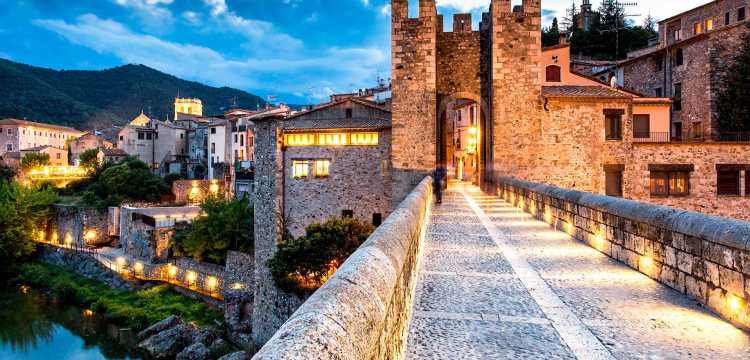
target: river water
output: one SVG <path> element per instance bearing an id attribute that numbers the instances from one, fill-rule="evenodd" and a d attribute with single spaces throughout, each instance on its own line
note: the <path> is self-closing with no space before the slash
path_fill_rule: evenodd
<path id="1" fill-rule="evenodd" d="M 23 287 L 0 287 L 0 360 L 59 360 L 128 359 L 142 359 L 139 355 L 130 350 L 135 341 L 131 332 L 110 324 L 89 310 L 56 304 L 34 290 Z"/>

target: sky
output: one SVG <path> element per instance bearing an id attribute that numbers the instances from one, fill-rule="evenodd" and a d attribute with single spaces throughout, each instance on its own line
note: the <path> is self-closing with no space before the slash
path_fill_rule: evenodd
<path id="1" fill-rule="evenodd" d="M 376 85 L 378 78 L 388 78 L 390 71 L 390 0 L 0 0 L 0 58 L 48 68 L 74 70 L 98 70 L 126 64 L 142 64 L 184 79 L 197 81 L 208 85 L 233 87 L 266 97 L 273 96 L 284 102 L 298 104 L 323 102 L 332 94 Z M 628 13 L 644 16 L 649 13 L 659 20 L 702 4 L 709 0 L 640 0 Z M 475 25 L 491 0 L 437 0 L 438 12 L 449 18 L 451 13 L 468 12 L 474 13 Z M 572 0 L 542 0 L 543 22 L 548 25 L 555 16 L 562 18 Z M 416 12 L 418 0 L 410 0 Z M 596 8 L 600 0 L 591 0 Z"/>

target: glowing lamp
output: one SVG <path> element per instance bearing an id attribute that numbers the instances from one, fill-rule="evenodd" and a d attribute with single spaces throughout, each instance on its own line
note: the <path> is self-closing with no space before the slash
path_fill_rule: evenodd
<path id="1" fill-rule="evenodd" d="M 126 261 L 124 257 L 118 257 L 116 260 L 117 265 L 121 267 L 125 266 L 126 265 Z"/>
<path id="2" fill-rule="evenodd" d="M 235 283 L 232 285 L 232 289 L 236 290 L 240 290 L 244 288 L 244 285 L 240 283 Z"/>
<path id="3" fill-rule="evenodd" d="M 88 241 L 92 241 L 96 238 L 97 234 L 95 230 L 88 230 L 85 235 L 85 239 Z"/>
<path id="4" fill-rule="evenodd" d="M 206 288 L 209 290 L 213 290 L 217 287 L 218 283 L 217 279 L 215 277 L 209 276 L 206 280 Z"/>
<path id="5" fill-rule="evenodd" d="M 186 275 L 186 279 L 190 284 L 194 283 L 197 277 L 197 275 L 195 272 L 191 271 L 189 271 Z"/>
<path id="6" fill-rule="evenodd" d="M 475 127 L 471 127 L 468 129 L 468 133 L 471 135 L 476 135 L 478 133 L 478 129 Z"/>
<path id="7" fill-rule="evenodd" d="M 140 262 L 136 262 L 134 265 L 134 270 L 138 273 L 142 273 L 144 268 L 143 264 Z"/>
<path id="8" fill-rule="evenodd" d="M 728 308 L 733 312 L 737 313 L 741 311 L 743 306 L 742 305 L 742 301 L 740 298 L 736 296 L 731 294 L 727 294 L 727 300 Z"/>
<path id="9" fill-rule="evenodd" d="M 86 317 L 91 317 L 95 314 L 94 313 L 93 311 L 89 309 L 85 309 L 84 311 L 83 309 L 83 316 Z"/>
<path id="10" fill-rule="evenodd" d="M 70 233 L 66 233 L 64 241 L 65 241 L 65 245 L 70 246 L 72 245 L 73 241 L 72 237 Z"/>
<path id="11" fill-rule="evenodd" d="M 174 277 L 177 273 L 178 270 L 177 267 L 170 265 L 168 268 L 168 272 L 169 276 Z"/>

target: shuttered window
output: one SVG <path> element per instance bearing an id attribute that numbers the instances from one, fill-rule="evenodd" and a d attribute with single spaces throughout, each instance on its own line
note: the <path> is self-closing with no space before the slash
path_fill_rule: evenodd
<path id="1" fill-rule="evenodd" d="M 735 196 L 740 195 L 740 171 L 731 169 L 718 169 L 717 172 L 717 194 L 719 195 L 730 196 L 734 195 Z"/>
<path id="2" fill-rule="evenodd" d="M 609 196 L 622 197 L 623 193 L 622 188 L 622 183 L 623 177 L 621 171 L 605 171 L 606 195 Z"/>
<path id="3" fill-rule="evenodd" d="M 550 65 L 546 67 L 546 82 L 561 82 L 561 69 L 559 66 L 555 65 Z"/>
<path id="4" fill-rule="evenodd" d="M 650 138 L 650 115 L 634 115 L 634 138 Z"/>

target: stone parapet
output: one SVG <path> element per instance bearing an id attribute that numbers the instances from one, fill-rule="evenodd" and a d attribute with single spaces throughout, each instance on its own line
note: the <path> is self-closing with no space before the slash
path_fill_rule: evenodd
<path id="1" fill-rule="evenodd" d="M 395 359 L 402 358 L 411 310 L 417 264 L 424 226 L 430 209 L 432 193 L 432 178 L 426 177 L 371 236 L 338 270 L 331 278 L 302 305 L 256 355 L 253 359 Z"/>
<path id="2" fill-rule="evenodd" d="M 741 221 L 623 199 L 565 189 L 499 176 L 494 179 L 493 190 L 505 200 L 605 254 L 662 283 L 693 298 L 742 329 L 750 329 L 750 310 L 747 305 L 750 295 L 750 223 Z"/>

